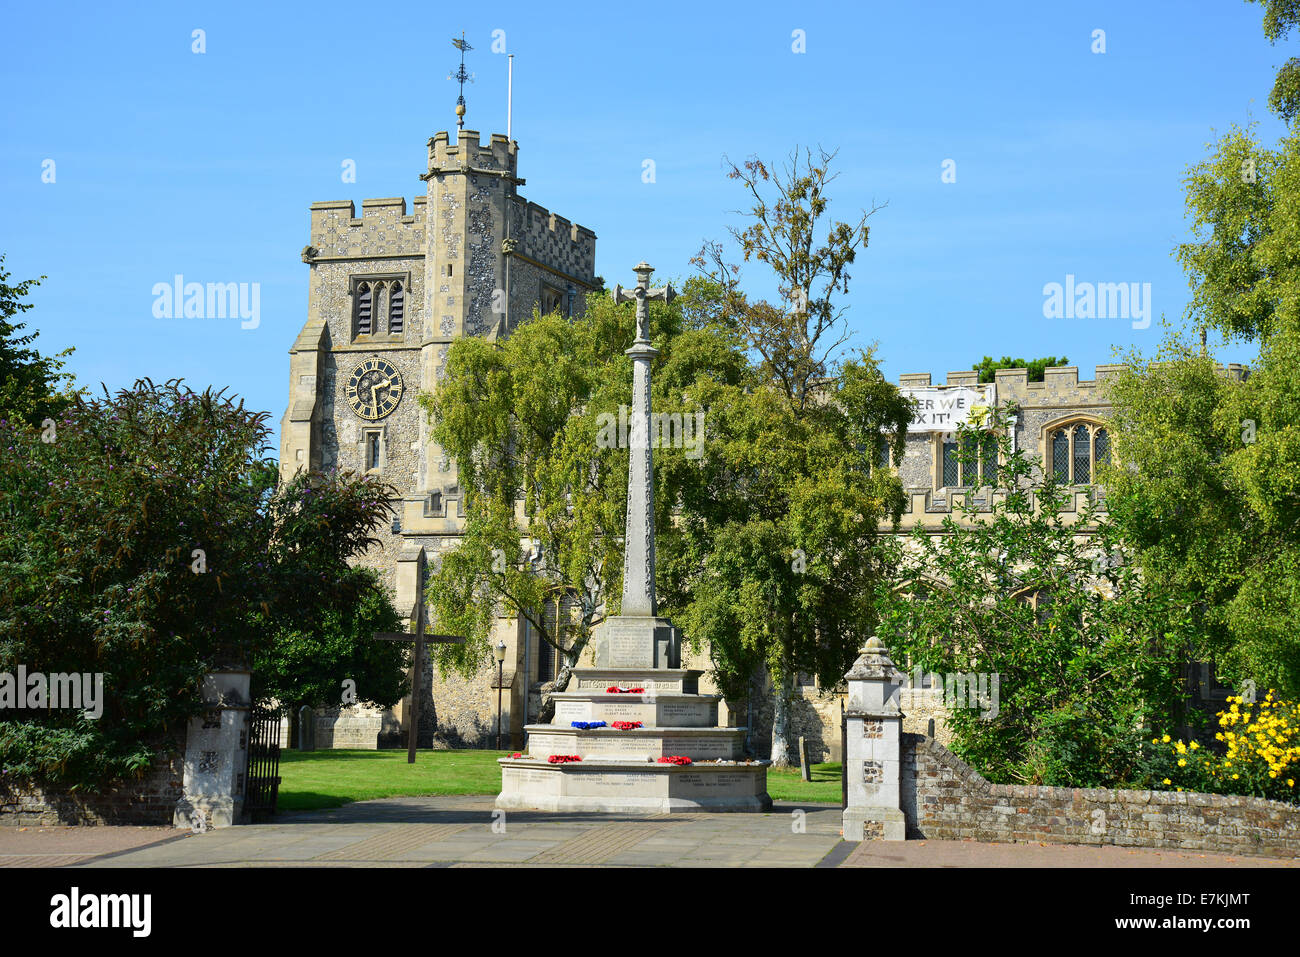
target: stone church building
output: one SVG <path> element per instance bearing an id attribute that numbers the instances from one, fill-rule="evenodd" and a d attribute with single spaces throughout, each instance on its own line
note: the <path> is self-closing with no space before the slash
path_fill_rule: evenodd
<path id="1" fill-rule="evenodd" d="M 569 315 L 584 307 L 586 294 L 602 285 L 594 273 L 596 234 L 520 196 L 517 143 L 497 134 L 484 144 L 476 131 L 463 130 L 455 140 L 442 131 L 428 141 L 427 166 L 420 176 L 428 188 L 408 206 L 404 197 L 363 200 L 360 217 L 351 200 L 313 203 L 309 242 L 301 254 L 310 271 L 307 320 L 290 350 L 289 404 L 281 422 L 280 468 L 286 478 L 299 469 L 340 469 L 376 476 L 401 491 L 398 516 L 365 560 L 381 571 L 403 614 L 416 606 L 416 558 L 423 549 L 432 567 L 439 552 L 454 546 L 465 522 L 463 504 L 453 465 L 429 436 L 428 422 L 416 399 L 420 391 L 431 391 L 445 362 L 449 344 L 458 336 L 504 337 L 536 307 Z M 422 706 L 422 745 L 430 744 L 435 727 L 442 739 L 457 745 L 489 744 L 495 735 L 496 662 L 470 681 L 432 676 L 432 700 Z M 356 707 L 317 716 L 317 746 L 376 748 L 381 736 L 397 737 L 405 707 L 388 713 Z M 526 641 L 532 675 L 546 679 L 553 664 L 546 645 L 504 621 L 499 631 L 511 649 L 504 675 L 507 727 L 522 728 L 520 702 Z"/>
<path id="2" fill-rule="evenodd" d="M 476 131 L 462 131 L 454 141 L 443 131 L 428 141 L 425 193 L 407 206 L 405 198 L 365 199 L 359 217 L 352 201 L 317 202 L 311 206 L 310 241 L 301 254 L 310 271 L 307 320 L 290 351 L 289 404 L 282 420 L 280 460 L 284 478 L 301 468 L 342 469 L 375 476 L 401 490 L 398 515 L 365 560 L 380 571 L 404 614 L 416 606 L 416 562 L 422 550 L 432 568 L 441 552 L 455 547 L 465 522 L 462 496 L 452 464 L 430 437 L 428 422 L 415 397 L 433 387 L 457 336 L 504 337 L 536 307 L 572 316 L 603 283 L 595 274 L 595 233 L 521 197 L 517 142 L 495 134 L 484 144 Z M 1110 442 L 1099 385 L 1114 367 L 1101 366 L 1093 378 L 1080 379 L 1076 367 L 1050 368 L 1041 382 L 1029 382 L 1026 370 L 1000 370 L 994 383 L 980 384 L 974 371 L 951 372 L 940 386 L 926 373 L 902 375 L 898 385 L 922 403 L 901 461 L 886 463 L 899 470 L 908 498 L 902 528 L 906 533 L 918 522 L 937 531 L 960 497 L 988 495 L 981 478 L 995 465 L 985 458 L 959 463 L 953 432 L 974 406 L 1018 402 L 1012 446 L 1028 450 L 1075 487 L 1075 508 L 1082 509 L 1098 464 L 1109 459 Z M 455 746 L 491 746 L 495 740 L 498 689 L 495 662 L 470 679 L 439 675 L 427 664 L 421 710 L 420 746 L 440 741 Z M 501 619 L 491 641 L 507 643 L 502 692 L 506 742 L 517 749 L 540 708 L 539 686 L 555 676 L 555 653 L 524 623 Z M 405 702 L 389 712 L 355 706 L 316 715 L 317 746 L 371 748 L 404 740 Z M 814 760 L 838 759 L 840 695 L 804 680 L 798 686 L 791 733 L 807 737 Z M 730 716 L 724 703 L 720 721 L 753 727 L 751 745 L 762 754 L 770 745 L 771 697 L 761 694 Z M 914 708 L 908 730 L 923 730 L 926 718 L 943 714 Z M 706 660 L 683 665 L 707 669 Z"/>

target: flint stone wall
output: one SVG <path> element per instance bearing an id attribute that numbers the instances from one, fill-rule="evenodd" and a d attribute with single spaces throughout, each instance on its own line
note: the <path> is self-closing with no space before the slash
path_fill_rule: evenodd
<path id="1" fill-rule="evenodd" d="M 174 811 L 183 794 L 184 758 L 183 753 L 159 754 L 142 778 L 125 781 L 95 793 L 46 788 L 9 781 L 0 782 L 0 825 L 30 826 L 111 824 L 116 825 L 172 825 Z"/>
<path id="2" fill-rule="evenodd" d="M 1259 798 L 1183 792 L 1070 788 L 992 784 L 933 739 L 904 732 L 901 743 L 901 800 L 909 838 L 1011 842 L 1033 842 L 1159 848 L 1300 859 L 1300 807 Z"/>

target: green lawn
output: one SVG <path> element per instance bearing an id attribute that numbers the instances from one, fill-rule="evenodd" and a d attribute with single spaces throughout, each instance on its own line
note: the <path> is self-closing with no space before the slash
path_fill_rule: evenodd
<path id="1" fill-rule="evenodd" d="M 339 807 L 348 802 L 398 796 L 468 794 L 494 794 L 499 792 L 501 776 L 496 760 L 512 752 L 479 750 L 418 750 L 415 765 L 407 765 L 407 750 L 341 750 L 304 752 L 284 749 L 281 753 L 278 809 L 284 811 Z"/>
<path id="2" fill-rule="evenodd" d="M 768 792 L 773 800 L 796 802 L 814 802 L 839 804 L 841 800 L 841 763 L 822 763 L 812 765 L 810 782 L 802 781 L 799 768 L 787 769 L 769 769 L 767 779 Z"/>
<path id="3" fill-rule="evenodd" d="M 500 789 L 500 770 L 496 760 L 511 752 L 482 750 L 418 751 L 414 766 L 406 764 L 406 750 L 325 750 L 305 753 L 287 749 L 281 752 L 280 774 L 282 778 L 277 808 L 284 812 L 338 807 L 348 802 L 398 796 L 469 794 L 497 794 Z M 813 781 L 802 782 L 798 770 L 768 771 L 768 793 L 777 801 L 840 803 L 840 764 L 819 764 L 813 766 Z"/>

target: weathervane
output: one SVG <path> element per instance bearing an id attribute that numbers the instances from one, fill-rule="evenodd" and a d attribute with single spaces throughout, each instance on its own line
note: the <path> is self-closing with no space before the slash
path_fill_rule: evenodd
<path id="1" fill-rule="evenodd" d="M 463 31 L 461 38 L 452 38 L 452 43 L 461 53 L 461 60 L 458 70 L 447 77 L 451 80 L 457 80 L 459 84 L 460 94 L 457 101 L 456 109 L 458 130 L 463 129 L 466 110 L 465 99 L 463 93 L 465 81 L 473 82 L 474 75 L 466 72 L 464 55 L 466 51 L 474 48 L 466 42 Z"/>

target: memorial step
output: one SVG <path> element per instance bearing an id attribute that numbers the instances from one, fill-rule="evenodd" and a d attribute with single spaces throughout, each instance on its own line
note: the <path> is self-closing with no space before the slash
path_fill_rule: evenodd
<path id="1" fill-rule="evenodd" d="M 504 809 L 535 809 L 551 811 L 596 811 L 621 813 L 714 812 L 751 812 L 771 810 L 771 800 L 766 791 L 767 761 L 672 765 L 647 762 L 637 766 L 628 761 L 596 760 L 554 765 L 538 760 L 502 758 L 503 787 L 495 806 Z"/>
<path id="2" fill-rule="evenodd" d="M 559 692 L 552 695 L 555 706 L 553 726 L 570 727 L 573 721 L 604 721 L 611 726 L 614 721 L 641 721 L 645 727 L 715 727 L 718 722 L 718 706 L 722 698 L 717 695 L 669 694 L 610 694 L 585 690 L 573 692 Z"/>
<path id="3" fill-rule="evenodd" d="M 704 671 L 692 669 L 638 669 L 610 668 L 604 669 L 578 668 L 573 671 L 568 691 L 603 691 L 610 686 L 620 686 L 625 688 L 642 687 L 657 693 L 698 694 L 698 682 Z"/>
<path id="4" fill-rule="evenodd" d="M 595 729 L 564 728 L 556 725 L 527 725 L 527 756 L 543 760 L 552 755 L 580 755 L 584 760 L 590 757 L 649 758 L 678 755 L 688 757 L 695 761 L 722 759 L 735 760 L 743 757 L 746 728 L 688 727 L 648 728 L 620 730 L 607 727 Z"/>

